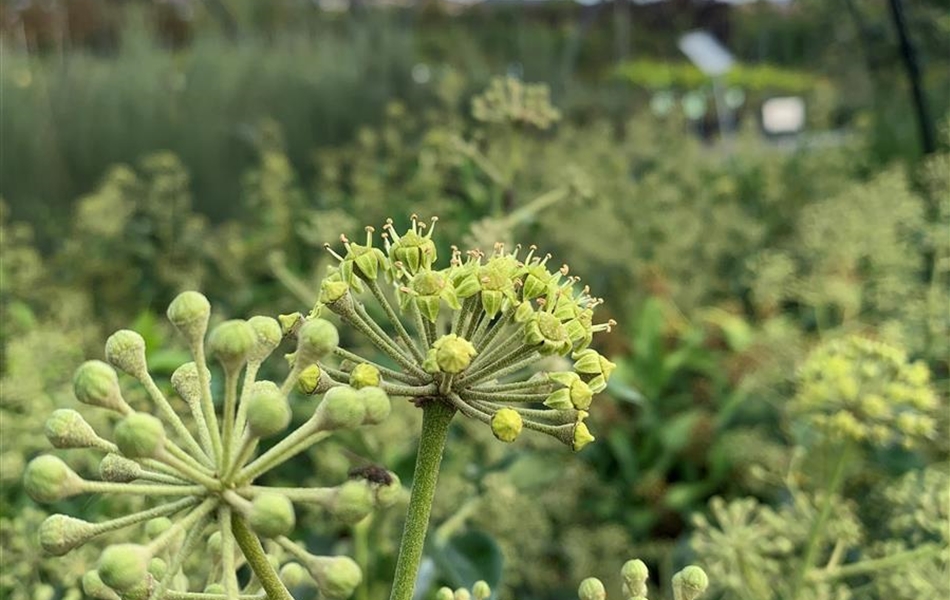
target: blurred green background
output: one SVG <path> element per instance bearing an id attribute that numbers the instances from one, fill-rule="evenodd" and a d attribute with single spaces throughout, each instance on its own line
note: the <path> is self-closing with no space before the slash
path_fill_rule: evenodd
<path id="1" fill-rule="evenodd" d="M 908 53 L 889 2 L 856 0 L 767 2 L 492 2 L 11 0 L 1 3 L 0 138 L 2 377 L 0 461 L 0 599 L 81 599 L 76 582 L 96 556 L 77 552 L 66 560 L 40 558 L 30 534 L 45 514 L 23 494 L 19 482 L 24 462 L 49 445 L 38 432 L 51 409 L 71 405 L 70 376 L 84 357 L 98 357 L 108 332 L 133 325 L 150 341 L 152 369 L 167 376 L 183 357 L 161 315 L 179 290 L 201 288 L 225 318 L 306 310 L 313 304 L 328 257 L 322 245 L 385 220 L 438 214 L 442 244 L 487 248 L 496 240 L 539 244 L 605 298 L 604 313 L 620 322 L 598 348 L 620 367 L 591 419 L 599 441 L 574 458 L 538 439 L 503 448 L 477 428 L 461 427 L 452 434 L 469 440 L 448 457 L 433 514 L 435 531 L 427 584 L 469 585 L 473 573 L 493 581 L 501 599 L 570 599 L 579 579 L 594 574 L 618 589 L 616 570 L 628 557 L 641 556 L 665 579 L 695 555 L 694 526 L 713 498 L 751 498 L 778 509 L 795 499 L 787 480 L 818 489 L 821 448 L 784 407 L 796 392 L 795 373 L 815 344 L 853 334 L 893 343 L 927 366 L 941 405 L 933 443 L 912 450 L 868 447 L 861 472 L 843 492 L 862 532 L 847 556 L 880 556 L 896 538 L 873 494 L 924 468 L 944 469 L 947 462 L 950 223 L 950 1 L 901 2 Z M 403 405 L 390 423 L 321 448 L 288 469 L 288 481 L 334 481 L 348 469 L 348 451 L 379 461 L 410 481 L 418 411 Z M 309 545 L 345 549 L 371 534 L 373 551 L 361 600 L 385 598 L 401 516 L 398 508 L 374 520 L 371 533 L 347 531 L 317 517 L 300 520 Z M 486 120 L 472 112 L 472 99 L 501 76 L 546 85 L 561 118 L 546 128 L 519 119 Z M 736 57 L 736 67 L 716 82 L 692 65 L 676 46 L 681 34 L 706 29 Z M 928 588 L 902 588 L 883 575 L 854 578 L 813 598 L 925 598 Z M 763 128 L 762 107 L 774 97 L 800 97 L 806 109 L 802 130 L 779 134 Z M 934 572 L 904 574 L 939 586 L 947 567 L 940 561 Z M 56 509 L 108 513 L 109 506 L 84 507 L 81 498 Z M 925 115 L 914 101 L 907 59 L 912 59 Z M 709 572 L 727 598 L 730 572 Z"/>

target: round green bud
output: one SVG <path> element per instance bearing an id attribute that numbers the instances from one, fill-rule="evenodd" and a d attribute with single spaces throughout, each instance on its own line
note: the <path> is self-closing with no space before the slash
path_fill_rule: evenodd
<path id="1" fill-rule="evenodd" d="M 262 536 L 271 538 L 289 534 L 294 529 L 296 521 L 294 508 L 292 502 L 284 495 L 272 492 L 266 492 L 254 498 L 249 514 L 249 520 L 253 529 Z"/>
<path id="2" fill-rule="evenodd" d="M 313 364 L 303 369 L 298 377 L 297 386 L 302 393 L 309 395 L 316 393 L 319 389 L 322 374 L 319 366 Z"/>
<path id="3" fill-rule="evenodd" d="M 699 566 L 691 565 L 684 568 L 673 576 L 672 582 L 675 600 L 694 600 L 700 597 L 708 587 L 709 582 L 706 574 Z"/>
<path id="4" fill-rule="evenodd" d="M 90 360 L 82 364 L 75 373 L 73 380 L 74 394 L 79 401 L 85 404 L 108 409 L 122 413 L 128 412 L 130 409 L 122 397 L 117 375 L 113 367 L 104 362 L 96 360 Z"/>
<path id="5" fill-rule="evenodd" d="M 577 422 L 573 431 L 572 448 L 575 452 L 580 450 L 587 445 L 595 440 L 594 436 L 590 434 L 588 427 L 582 422 Z"/>
<path id="6" fill-rule="evenodd" d="M 153 518 L 146 522 L 145 531 L 146 536 L 150 539 L 154 539 L 171 528 L 173 524 L 170 518 L 164 517 L 159 517 L 157 518 Z"/>
<path id="7" fill-rule="evenodd" d="M 52 445 L 57 448 L 97 448 L 109 450 L 110 444 L 98 436 L 91 426 L 87 423 L 81 414 L 74 410 L 68 409 L 56 409 L 45 423 L 45 435 Z"/>
<path id="8" fill-rule="evenodd" d="M 290 562 L 281 567 L 279 573 L 279 577 L 286 586 L 292 589 L 314 584 L 308 571 L 301 565 L 295 562 Z"/>
<path id="9" fill-rule="evenodd" d="M 337 488 L 331 510 L 334 516 L 344 523 L 352 525 L 362 520 L 374 509 L 375 496 L 367 481 L 363 479 L 347 481 Z"/>
<path id="10" fill-rule="evenodd" d="M 147 413 L 135 412 L 127 416 L 117 424 L 114 430 L 115 442 L 122 454 L 128 458 L 151 458 L 159 454 L 163 449 L 165 438 L 165 432 L 162 422 L 157 418 Z"/>
<path id="11" fill-rule="evenodd" d="M 154 557 L 149 561 L 148 568 L 148 573 L 158 580 L 160 580 L 164 577 L 168 567 L 166 561 L 159 557 Z"/>
<path id="12" fill-rule="evenodd" d="M 402 493 L 402 488 L 401 483 L 398 477 L 395 473 L 389 472 L 390 479 L 389 483 L 377 485 L 375 493 L 377 506 L 384 508 L 394 505 L 399 499 Z"/>
<path id="13" fill-rule="evenodd" d="M 491 429 L 496 438 L 507 443 L 513 442 L 518 436 L 522 430 L 523 426 L 523 421 L 521 416 L 516 410 L 509 408 L 502 408 L 495 413 L 491 419 Z"/>
<path id="14" fill-rule="evenodd" d="M 366 413 L 366 409 L 363 403 L 358 399 L 357 391 L 347 386 L 339 386 L 332 388 L 326 392 L 322 401 L 316 409 L 316 417 L 321 429 L 328 430 L 356 428 L 362 424 Z"/>
<path id="15" fill-rule="evenodd" d="M 280 391 L 275 383 L 268 381 L 259 381 L 254 384 L 247 399 L 246 416 L 248 430 L 252 436 L 263 438 L 271 436 L 287 428 L 292 418 L 292 411 L 286 398 Z"/>
<path id="16" fill-rule="evenodd" d="M 380 387 L 363 387 L 357 391 L 358 400 L 365 406 L 364 424 L 371 425 L 377 424 L 383 421 L 390 415 L 391 409 L 391 404 L 389 396 Z"/>
<path id="17" fill-rule="evenodd" d="M 147 547 L 136 544 L 124 543 L 108 546 L 101 554 L 98 565 L 98 573 L 103 583 L 120 593 L 131 590 L 143 582 L 148 574 L 148 566 L 152 556 Z"/>
<path id="18" fill-rule="evenodd" d="M 649 571 L 646 565 L 642 560 L 636 559 L 626 561 L 621 570 L 621 575 L 624 581 L 626 588 L 631 596 L 645 596 L 647 592 L 647 588 L 646 583 L 649 577 Z"/>
<path id="19" fill-rule="evenodd" d="M 479 580 L 472 586 L 472 594 L 475 600 L 488 600 L 491 595 L 491 589 L 488 583 L 483 580 Z"/>
<path id="20" fill-rule="evenodd" d="M 340 556 L 332 557 L 313 557 L 308 566 L 320 592 L 328 600 L 342 600 L 350 597 L 362 581 L 362 573 L 357 563 L 349 557 Z"/>
<path id="21" fill-rule="evenodd" d="M 119 330 L 111 335 L 106 341 L 105 356 L 108 363 L 128 374 L 140 379 L 147 375 L 147 369 L 144 338 L 136 332 L 129 330 Z"/>
<path id="22" fill-rule="evenodd" d="M 297 365 L 302 368 L 315 363 L 329 355 L 339 344 L 339 335 L 335 326 L 327 320 L 318 318 L 307 321 L 300 328 L 298 332 L 298 344 L 296 354 Z"/>
<path id="23" fill-rule="evenodd" d="M 92 570 L 85 573 L 82 579 L 82 587 L 86 596 L 98 600 L 120 600 L 120 596 L 114 591 L 103 583 L 99 575 L 98 571 Z"/>
<path id="24" fill-rule="evenodd" d="M 475 347 L 467 340 L 454 334 L 448 334 L 435 341 L 433 347 L 436 351 L 435 357 L 437 366 L 441 372 L 453 374 L 462 373 L 471 363 L 472 359 L 477 353 Z"/>
<path id="25" fill-rule="evenodd" d="M 178 295 L 171 303 L 166 311 L 166 315 L 169 320 L 187 340 L 191 344 L 196 344 L 198 340 L 202 339 L 206 333 L 211 311 L 210 303 L 204 295 L 195 291 L 185 291 Z"/>
<path id="26" fill-rule="evenodd" d="M 381 379 L 380 372 L 375 366 L 365 363 L 361 363 L 356 365 L 350 373 L 349 380 L 350 386 L 358 390 L 367 387 L 374 387 L 379 386 Z"/>
<path id="27" fill-rule="evenodd" d="M 247 321 L 254 332 L 258 342 L 249 355 L 248 360 L 252 362 L 261 362 L 268 357 L 279 344 L 283 336 L 281 327 L 277 320 L 270 317 L 262 316 L 254 316 Z"/>
<path id="28" fill-rule="evenodd" d="M 590 576 L 582 581 L 578 589 L 578 594 L 579 600 L 606 600 L 606 591 L 602 582 L 598 579 Z"/>
<path id="29" fill-rule="evenodd" d="M 472 600 L 472 595 L 466 588 L 460 588 L 455 591 L 454 596 L 454 600 Z"/>
<path id="30" fill-rule="evenodd" d="M 257 335 L 246 321 L 238 319 L 232 319 L 224 322 L 215 327 L 210 334 L 208 344 L 212 355 L 216 356 L 226 371 L 238 371 L 257 344 Z"/>
<path id="31" fill-rule="evenodd" d="M 83 520 L 60 514 L 54 514 L 45 519 L 39 527 L 39 540 L 44 551 L 53 556 L 62 556 L 89 540 L 95 534 L 96 530 L 94 525 Z"/>
<path id="32" fill-rule="evenodd" d="M 222 542 L 221 535 L 220 531 L 216 531 L 209 536 L 207 544 L 209 551 L 216 556 L 221 554 Z"/>
<path id="33" fill-rule="evenodd" d="M 446 587 L 441 587 L 437 592 L 435 596 L 435 600 L 454 600 L 454 592 L 450 588 Z"/>
<path id="34" fill-rule="evenodd" d="M 100 461 L 98 470 L 100 478 L 104 481 L 123 483 L 129 482 L 139 478 L 142 471 L 141 467 L 138 463 L 114 453 L 109 453 Z"/>
<path id="35" fill-rule="evenodd" d="M 28 495 L 37 502 L 50 503 L 81 493 L 82 489 L 82 479 L 65 463 L 57 457 L 50 455 L 40 455 L 29 462 L 24 473 L 24 486 Z"/>
<path id="36" fill-rule="evenodd" d="M 174 371 L 170 379 L 173 386 L 179 395 L 189 406 L 194 407 L 200 406 L 201 398 L 201 384 L 198 376 L 197 365 L 193 362 L 189 362 L 181 365 Z M 211 376 L 210 371 L 206 367 L 205 372 L 205 380 L 210 382 Z"/>

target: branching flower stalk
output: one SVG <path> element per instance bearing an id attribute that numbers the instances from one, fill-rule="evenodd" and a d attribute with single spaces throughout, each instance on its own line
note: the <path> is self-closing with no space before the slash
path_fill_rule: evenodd
<path id="1" fill-rule="evenodd" d="M 577 451 L 594 439 L 584 422 L 594 395 L 604 389 L 615 365 L 588 347 L 595 333 L 609 330 L 613 322 L 593 323 L 594 310 L 600 303 L 565 267 L 549 268 L 550 255 L 538 256 L 536 247 L 507 249 L 498 243 L 488 255 L 475 248 L 465 253 L 454 247 L 447 265 L 438 267 L 437 247 L 432 238 L 436 218 L 430 228 L 413 215 L 410 229 L 398 234 L 391 220 L 385 224 L 382 249 L 374 246 L 374 229 L 368 226 L 364 245 L 341 236 L 343 253 L 328 248 L 338 262 L 321 285 L 320 299 L 309 318 L 318 318 L 327 309 L 363 335 L 395 368 L 337 347 L 333 353 L 343 362 L 337 368 L 320 359 L 312 369 L 314 391 L 372 372 L 379 379 L 372 382 L 390 395 L 406 397 L 423 410 L 423 425 L 407 518 L 392 588 L 391 600 L 408 600 L 412 597 L 449 424 L 457 413 L 488 425 L 499 440 L 512 443 L 525 428 L 550 435 Z M 571 369 L 530 374 L 539 362 L 551 356 L 571 357 Z M 377 324 L 364 304 L 365 299 L 377 304 L 386 321 Z"/>
<path id="2" fill-rule="evenodd" d="M 282 433 L 292 421 L 288 396 L 310 367 L 332 356 L 339 340 L 335 326 L 319 318 L 296 323 L 291 332 L 269 317 L 224 321 L 205 340 L 211 309 L 206 297 L 196 292 L 184 292 L 171 303 L 166 315 L 189 344 L 194 360 L 179 367 L 170 378 L 178 398 L 167 396 L 147 371 L 145 339 L 129 329 L 116 332 L 106 341 L 106 362 L 91 360 L 79 367 L 74 378 L 75 397 L 83 404 L 118 414 L 111 441 L 99 435 L 75 409 L 57 409 L 46 422 L 46 436 L 55 448 L 94 448 L 106 454 L 99 464 L 99 481 L 83 478 L 53 454 L 38 456 L 27 467 L 24 481 L 27 492 L 38 502 L 54 502 L 83 493 L 140 495 L 155 501 L 155 506 L 98 524 L 61 514 L 51 515 L 39 528 L 43 550 L 58 557 L 106 532 L 142 525 L 147 542 L 114 544 L 104 549 L 97 568 L 82 578 L 87 596 L 103 600 L 250 599 L 293 600 L 279 573 L 305 573 L 325 598 L 348 598 L 363 576 L 355 561 L 343 556 L 315 556 L 288 538 L 295 526 L 295 502 L 321 506 L 349 525 L 364 519 L 375 507 L 392 504 L 399 490 L 399 480 L 386 471 L 370 479 L 358 477 L 331 488 L 275 488 L 257 484 L 257 479 L 335 431 L 378 423 L 389 415 L 390 399 L 380 387 L 321 380 L 323 399 L 309 419 L 275 445 L 255 457 L 260 440 Z M 289 356 L 291 371 L 281 384 L 256 378 L 261 364 L 288 335 L 296 338 L 296 350 Z M 123 395 L 115 367 L 140 382 L 157 416 L 133 409 Z M 224 372 L 224 397 L 216 408 L 205 346 Z M 187 561 L 196 552 L 208 552 L 209 559 L 198 563 L 199 573 Z M 236 573 L 246 563 L 254 576 L 242 586 Z M 265 551 L 261 538 L 285 551 L 278 556 Z M 189 414 L 191 426 L 186 425 L 174 407 L 179 405 Z"/>

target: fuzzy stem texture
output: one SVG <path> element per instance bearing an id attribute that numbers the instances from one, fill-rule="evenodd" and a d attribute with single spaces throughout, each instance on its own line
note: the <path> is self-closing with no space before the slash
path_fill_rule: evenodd
<path id="1" fill-rule="evenodd" d="M 429 400 L 423 408 L 423 424 L 415 469 L 409 506 L 396 567 L 390 600 L 412 600 L 416 577 L 420 564 L 441 461 L 450 423 L 455 413 L 454 409 L 438 400 Z"/>
<path id="2" fill-rule="evenodd" d="M 232 529 L 236 541 L 247 561 L 266 593 L 269 600 L 295 600 L 280 580 L 278 575 L 269 562 L 260 541 L 250 528 L 245 519 L 236 512 L 231 512 L 231 519 Z"/>

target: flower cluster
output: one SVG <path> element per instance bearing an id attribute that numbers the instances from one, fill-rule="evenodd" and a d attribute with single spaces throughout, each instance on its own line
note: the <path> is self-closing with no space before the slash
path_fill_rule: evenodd
<path id="1" fill-rule="evenodd" d="M 675 574 L 672 579 L 672 587 L 674 595 L 674 600 L 696 600 L 704 593 L 709 584 L 708 575 L 699 567 L 691 564 Z M 626 562 L 621 569 L 623 600 L 647 600 L 649 571 L 645 563 L 637 559 L 633 559 Z M 583 580 L 578 589 L 578 600 L 606 600 L 607 596 L 605 587 L 599 579 L 590 577 Z"/>
<path id="2" fill-rule="evenodd" d="M 332 354 L 338 346 L 337 328 L 321 318 L 298 322 L 290 332 L 274 319 L 262 316 L 222 322 L 206 336 L 210 314 L 209 300 L 197 292 L 183 292 L 171 303 L 166 314 L 188 343 L 194 360 L 179 367 L 170 378 L 175 395 L 168 395 L 147 371 L 145 339 L 131 330 L 119 330 L 106 341 L 105 361 L 91 360 L 78 367 L 74 379 L 75 396 L 82 404 L 110 411 L 118 417 L 110 439 L 100 436 L 75 409 L 58 409 L 47 420 L 45 434 L 55 448 L 92 448 L 103 452 L 98 481 L 83 478 L 55 455 L 41 455 L 30 462 L 23 477 L 26 490 L 36 501 L 50 503 L 84 493 L 128 494 L 156 500 L 152 507 L 97 524 L 62 514 L 51 515 L 38 530 L 45 552 L 61 556 L 101 534 L 141 524 L 147 543 L 120 543 L 104 548 L 96 570 L 86 573 L 82 584 L 88 596 L 104 600 L 177 599 L 291 598 L 279 576 L 306 572 L 326 598 L 347 598 L 362 579 L 360 568 L 347 556 L 314 556 L 288 537 L 295 527 L 295 502 L 321 506 L 346 523 L 359 522 L 376 507 L 391 504 L 400 490 L 398 479 L 384 470 L 372 477 L 357 476 L 334 488 L 276 488 L 257 484 L 258 478 L 337 430 L 378 423 L 390 413 L 389 396 L 377 386 L 322 382 L 323 399 L 307 421 L 259 454 L 259 441 L 283 433 L 292 420 L 288 396 L 309 368 Z M 288 356 L 292 370 L 281 384 L 256 378 L 261 365 L 285 337 L 296 337 L 296 350 Z M 148 411 L 133 408 L 123 394 L 116 369 L 139 381 L 152 405 Z M 216 408 L 206 351 L 217 359 L 224 376 L 223 397 Z M 197 573 L 186 560 L 197 551 L 209 554 Z M 239 585 L 237 572 L 246 562 L 254 575 L 246 585 Z M 263 549 L 261 539 L 290 560 L 282 564 Z M 190 414 L 190 428 L 178 413 Z"/>
<path id="3" fill-rule="evenodd" d="M 513 77 L 493 79 L 486 91 L 472 99 L 472 113 L 476 120 L 491 123 L 510 123 L 535 127 L 544 131 L 561 119 L 560 111 L 551 104 L 549 87 L 543 84 L 526 84 Z"/>
<path id="4" fill-rule="evenodd" d="M 609 330 L 613 322 L 594 324 L 594 311 L 601 301 L 592 297 L 586 287 L 579 289 L 577 277 L 569 276 L 567 265 L 551 270 L 549 256 L 538 256 L 533 246 L 520 258 L 520 246 L 509 252 L 499 243 L 488 256 L 477 249 L 464 254 L 454 246 L 448 266 L 438 267 L 438 250 L 430 228 L 413 216 L 410 229 L 399 235 L 391 221 L 386 222 L 383 249 L 373 246 L 374 229 L 368 226 L 365 245 L 343 238 L 344 254 L 330 250 L 339 262 L 322 284 L 320 299 L 311 316 L 319 316 L 325 308 L 367 337 L 372 344 L 399 367 L 394 369 L 341 349 L 336 354 L 348 362 L 342 370 L 319 362 L 320 373 L 333 381 L 347 381 L 357 372 L 354 366 L 367 365 L 382 375 L 381 387 L 392 395 L 411 397 L 420 407 L 428 402 L 441 402 L 466 416 L 489 425 L 497 439 L 512 443 L 525 428 L 549 434 L 577 451 L 594 439 L 584 422 L 594 395 L 604 390 L 615 365 L 588 346 L 596 332 Z M 529 376 L 521 375 L 545 357 L 571 357 L 573 368 Z M 358 296 L 368 291 L 385 314 L 393 336 L 372 318 Z"/>
<path id="5" fill-rule="evenodd" d="M 789 406 L 790 413 L 805 420 L 831 437 L 884 446 L 897 443 L 910 448 L 923 440 L 933 438 L 936 433 L 935 414 L 938 408 L 937 397 L 929 385 L 930 372 L 923 362 L 910 363 L 903 351 L 883 343 L 857 337 L 828 342 L 813 352 L 799 373 L 799 391 Z"/>

